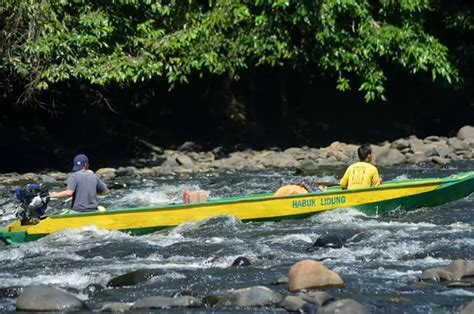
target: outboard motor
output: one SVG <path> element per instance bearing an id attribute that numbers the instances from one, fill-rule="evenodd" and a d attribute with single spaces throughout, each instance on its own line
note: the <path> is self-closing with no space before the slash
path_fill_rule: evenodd
<path id="1" fill-rule="evenodd" d="M 22 187 L 17 187 L 15 191 L 16 198 L 21 202 L 17 210 L 16 216 L 21 220 L 21 225 L 29 224 L 33 224 L 37 223 L 40 217 L 44 215 L 49 201 L 49 189 L 42 184 L 33 183 L 29 183 Z"/>

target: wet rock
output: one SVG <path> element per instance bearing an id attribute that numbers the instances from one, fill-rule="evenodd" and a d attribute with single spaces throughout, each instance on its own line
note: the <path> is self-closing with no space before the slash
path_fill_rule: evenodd
<path id="1" fill-rule="evenodd" d="M 263 286 L 254 286 L 256 287 L 245 288 L 236 290 L 230 293 L 223 301 L 218 303 L 218 305 L 227 307 L 231 306 L 240 307 L 257 307 L 268 306 L 279 303 L 284 297 L 279 293 L 275 292 L 268 288 Z"/>
<path id="2" fill-rule="evenodd" d="M 454 153 L 449 153 L 447 156 L 447 158 L 451 159 L 453 161 L 457 161 L 462 160 L 462 157 L 459 156 L 453 152 Z"/>
<path id="3" fill-rule="evenodd" d="M 320 248 L 341 248 L 345 245 L 345 241 L 346 241 L 343 237 L 337 234 L 324 234 L 317 238 L 317 239 L 313 245 L 313 247 Z"/>
<path id="4" fill-rule="evenodd" d="M 85 289 L 84 287 L 83 293 L 87 294 L 89 297 L 93 296 L 98 292 L 102 291 L 105 289 L 102 285 L 98 284 L 89 284 Z"/>
<path id="5" fill-rule="evenodd" d="M 57 181 L 54 177 L 47 175 L 41 175 L 40 180 L 43 183 L 52 184 L 57 183 Z"/>
<path id="6" fill-rule="evenodd" d="M 283 151 L 283 153 L 290 155 L 297 160 L 307 159 L 308 154 L 307 150 L 304 149 L 299 147 L 292 147 Z"/>
<path id="7" fill-rule="evenodd" d="M 260 156 L 261 164 L 265 167 L 286 168 L 298 166 L 298 162 L 294 157 L 289 154 L 287 154 L 279 152 L 265 152 Z"/>
<path id="8" fill-rule="evenodd" d="M 306 303 L 301 297 L 295 296 L 285 296 L 283 300 L 280 302 L 280 306 L 284 308 L 289 311 L 294 312 L 302 310 L 302 309 Z"/>
<path id="9" fill-rule="evenodd" d="M 211 152 L 203 152 L 199 153 L 189 153 L 188 155 L 193 159 L 198 162 L 201 163 L 211 163 L 216 159 L 214 154 Z"/>
<path id="10" fill-rule="evenodd" d="M 313 314 L 317 313 L 318 310 L 320 306 L 317 304 L 306 302 L 302 309 L 302 311 L 303 313 L 308 314 Z"/>
<path id="11" fill-rule="evenodd" d="M 314 292 L 309 292 L 301 293 L 303 292 L 298 293 L 298 296 L 302 297 L 306 302 L 315 303 L 319 305 L 323 305 L 327 304 L 327 303 L 335 300 L 333 296 L 332 297 L 329 293 L 322 291 L 312 291 Z"/>
<path id="12" fill-rule="evenodd" d="M 459 288 L 474 287 L 474 280 L 472 281 L 454 281 L 447 284 L 447 287 L 454 288 Z"/>
<path id="13" fill-rule="evenodd" d="M 423 141 L 415 137 L 410 137 L 408 141 L 410 146 L 411 150 L 414 154 L 419 153 L 424 154 L 425 150 L 424 143 Z"/>
<path id="14" fill-rule="evenodd" d="M 107 185 L 108 188 L 111 189 L 117 190 L 118 189 L 123 189 L 127 187 L 127 184 L 122 182 L 108 182 Z"/>
<path id="15" fill-rule="evenodd" d="M 107 284 L 108 287 L 117 287 L 132 286 L 142 282 L 148 281 L 150 279 L 163 273 L 162 270 L 144 269 L 140 269 L 132 272 L 121 275 L 110 280 Z"/>
<path id="16" fill-rule="evenodd" d="M 206 307 L 206 308 L 211 307 L 215 307 L 217 304 L 222 303 L 225 301 L 225 296 L 223 295 L 212 294 L 212 295 L 205 296 L 202 301 L 202 305 Z"/>
<path id="17" fill-rule="evenodd" d="M 470 282 L 470 278 L 474 277 L 474 261 L 468 260 L 453 260 L 449 265 L 443 268 L 433 268 L 423 271 L 421 275 L 421 280 L 428 281 L 426 280 L 445 281 L 451 282 L 458 281 L 466 281 Z"/>
<path id="18" fill-rule="evenodd" d="M 179 307 L 200 307 L 202 304 L 200 300 L 194 297 L 190 296 L 183 296 L 175 298 L 166 297 L 162 296 L 155 296 L 153 297 L 148 297 L 137 300 L 131 307 L 130 310 L 149 309 L 163 309 Z"/>
<path id="19" fill-rule="evenodd" d="M 289 281 L 288 278 L 289 277 L 283 276 L 279 278 L 270 284 L 273 285 L 288 284 Z"/>
<path id="20" fill-rule="evenodd" d="M 431 288 L 433 287 L 433 284 L 428 282 L 423 281 L 419 281 L 411 285 L 411 288 L 415 290 L 419 290 Z"/>
<path id="21" fill-rule="evenodd" d="M 112 168 L 100 168 L 94 173 L 98 176 L 103 179 L 111 179 L 115 177 L 115 175 L 116 169 Z"/>
<path id="22" fill-rule="evenodd" d="M 125 312 L 130 310 L 131 306 L 131 305 L 126 303 L 112 302 L 113 303 L 108 303 L 103 305 L 100 309 L 99 312 Z"/>
<path id="23" fill-rule="evenodd" d="M 49 175 L 47 176 L 53 177 L 56 181 L 61 182 L 63 182 L 67 180 L 68 173 L 58 172 L 51 172 L 47 174 Z"/>
<path id="24" fill-rule="evenodd" d="M 316 261 L 307 259 L 296 263 L 290 268 L 289 275 L 289 290 L 294 291 L 326 288 L 333 287 L 343 287 L 344 283 L 340 276 L 336 273 L 328 269 L 322 264 Z"/>
<path id="25" fill-rule="evenodd" d="M 298 175 L 308 176 L 316 174 L 319 170 L 319 166 L 314 160 L 310 160 L 306 159 L 300 161 L 295 171 L 295 174 Z"/>
<path id="26" fill-rule="evenodd" d="M 136 175 L 144 177 L 154 176 L 158 174 L 159 174 L 161 167 L 157 166 L 156 167 L 146 168 L 137 169 Z"/>
<path id="27" fill-rule="evenodd" d="M 177 151 L 184 152 L 196 152 L 204 150 L 202 146 L 190 141 L 187 141 L 181 145 L 177 148 Z"/>
<path id="28" fill-rule="evenodd" d="M 0 297 L 5 298 L 12 298 L 10 299 L 16 298 L 19 296 L 23 289 L 19 287 L 7 287 L 3 288 L 0 288 Z M 0 241 L 0 247 L 3 242 Z"/>
<path id="29" fill-rule="evenodd" d="M 446 158 L 449 154 L 453 152 L 449 147 L 445 146 L 439 146 L 435 148 L 436 152 L 439 157 Z"/>
<path id="30" fill-rule="evenodd" d="M 434 268 L 423 271 L 421 275 L 421 280 L 426 281 L 432 280 L 437 281 L 452 281 L 453 279 L 453 275 L 448 271 L 444 269 L 440 268 Z"/>
<path id="31" fill-rule="evenodd" d="M 454 275 L 454 279 L 456 280 L 460 280 L 464 278 L 465 277 L 469 277 L 474 276 L 474 261 L 468 260 L 463 260 L 459 259 L 457 260 L 453 260 L 446 268 L 446 270 L 450 272 Z"/>
<path id="32" fill-rule="evenodd" d="M 179 155 L 176 157 L 176 161 L 178 164 L 179 165 L 185 168 L 193 168 L 195 165 L 194 161 L 188 156 L 186 155 Z"/>
<path id="33" fill-rule="evenodd" d="M 424 139 L 425 144 L 426 143 L 439 142 L 441 141 L 441 138 L 438 136 L 429 136 Z"/>
<path id="34" fill-rule="evenodd" d="M 390 147 L 398 150 L 402 150 L 410 147 L 410 144 L 408 140 L 404 139 L 398 139 L 391 143 Z"/>
<path id="35" fill-rule="evenodd" d="M 464 307 L 460 313 L 461 314 L 474 314 L 474 301 L 471 301 L 469 304 Z"/>
<path id="36" fill-rule="evenodd" d="M 388 301 L 393 303 L 397 303 L 397 304 L 409 302 L 411 301 L 411 299 L 400 296 L 394 296 L 396 297 L 391 297 L 387 298 Z"/>
<path id="37" fill-rule="evenodd" d="M 129 166 L 125 167 L 120 167 L 115 171 L 116 176 L 132 176 L 136 174 L 137 168 L 133 166 Z"/>
<path id="38" fill-rule="evenodd" d="M 446 165 L 450 163 L 451 161 L 450 159 L 437 156 L 433 156 L 432 158 L 431 156 L 431 161 L 432 161 L 437 164 L 444 165 Z"/>
<path id="39" fill-rule="evenodd" d="M 234 155 L 227 158 L 219 159 L 215 161 L 212 163 L 212 167 L 219 169 L 241 169 L 245 167 L 248 162 L 246 159 L 240 156 L 239 156 Z"/>
<path id="40" fill-rule="evenodd" d="M 463 126 L 458 132 L 457 137 L 459 140 L 474 139 L 474 126 L 473 126 L 465 125 L 467 126 Z"/>
<path id="41" fill-rule="evenodd" d="M 366 307 L 359 303 L 353 300 L 349 299 L 343 299 L 336 301 L 332 302 L 325 306 L 319 308 L 316 314 L 336 314 L 334 313 L 341 314 L 368 314 L 370 313 Z"/>
<path id="42" fill-rule="evenodd" d="M 41 285 L 31 286 L 26 287 L 18 298 L 16 304 L 16 309 L 22 311 L 78 311 L 87 309 L 84 303 L 79 299 L 73 295 L 58 289 L 49 286 Z"/>
<path id="43" fill-rule="evenodd" d="M 455 138 L 451 138 L 449 139 L 448 140 L 448 145 L 449 145 L 453 148 L 455 152 L 460 151 L 470 151 L 470 146 L 467 142 L 459 140 L 460 139 Z"/>
<path id="44" fill-rule="evenodd" d="M 385 148 L 380 151 L 375 157 L 374 155 L 374 162 L 378 165 L 389 165 L 405 163 L 407 160 L 405 156 L 399 151 L 395 149 L 389 148 Z"/>
<path id="45" fill-rule="evenodd" d="M 246 266 L 250 266 L 251 264 L 249 260 L 245 257 L 241 256 L 238 256 L 234 261 L 231 266 L 237 266 L 241 267 Z"/>
<path id="46" fill-rule="evenodd" d="M 167 161 L 166 160 L 158 170 L 157 173 L 159 175 L 172 175 L 176 173 L 177 172 L 176 170 L 178 166 L 176 165 L 172 165 Z"/>
<path id="47" fill-rule="evenodd" d="M 418 153 L 414 154 L 411 153 L 407 154 L 406 153 L 407 161 L 408 163 L 413 164 L 418 164 L 422 163 L 431 162 L 431 158 L 430 158 L 426 156 L 422 153 Z"/>

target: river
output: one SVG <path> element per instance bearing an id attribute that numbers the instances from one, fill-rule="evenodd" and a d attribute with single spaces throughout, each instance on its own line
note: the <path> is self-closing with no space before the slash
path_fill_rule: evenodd
<path id="1" fill-rule="evenodd" d="M 424 290 L 413 287 L 423 270 L 433 267 L 444 266 L 454 259 L 474 259 L 474 193 L 466 198 L 433 208 L 424 208 L 407 212 L 394 212 L 379 216 L 367 216 L 353 209 L 340 209 L 312 216 L 306 219 L 258 223 L 243 223 L 232 217 L 216 217 L 203 221 L 187 223 L 172 229 L 142 236 L 132 236 L 119 232 L 110 232 L 93 228 L 63 231 L 32 242 L 0 248 L 0 291 L 41 283 L 63 288 L 85 301 L 91 309 L 98 309 L 107 302 L 120 302 L 131 303 L 142 297 L 161 295 L 170 296 L 180 290 L 188 290 L 200 297 L 233 289 L 258 285 L 267 285 L 288 273 L 289 267 L 301 259 L 330 257 L 323 262 L 328 268 L 340 274 L 346 284 L 345 288 L 327 290 L 336 298 L 351 298 L 365 305 L 373 313 L 458 313 L 460 309 L 474 299 L 474 288 L 448 288 L 439 282 Z M 261 171 L 232 171 L 151 178 L 124 178 L 115 185 L 125 185 L 100 201 L 108 208 L 139 206 L 180 201 L 184 190 L 202 189 L 209 190 L 212 198 L 273 191 L 282 183 L 293 181 L 297 178 L 292 170 L 265 170 Z M 473 169 L 474 161 L 454 163 L 447 167 L 402 165 L 379 168 L 384 180 L 444 176 Z M 106 285 L 110 279 L 131 271 L 145 268 L 165 270 L 163 274 L 132 287 L 108 288 L 92 297 L 83 290 L 90 284 Z M 306 251 L 318 237 L 327 232 L 340 234 L 350 240 L 342 249 L 319 249 L 310 253 Z M 334 181 L 341 176 L 345 167 L 323 167 L 312 177 L 321 181 Z M 3 294 L 0 300 L 0 313 L 15 312 L 16 296 Z M 0 204 L 6 209 L 17 205 L 9 190 L 4 188 L 0 190 Z M 246 256 L 253 265 L 241 268 L 229 267 L 237 256 Z M 235 312 L 235 310 L 177 309 L 173 313 L 189 313 Z M 287 312 L 281 308 L 259 309 L 261 313 Z M 288 294 L 286 285 L 269 286 L 274 290 Z M 256 311 L 240 309 L 240 312 L 251 313 Z"/>

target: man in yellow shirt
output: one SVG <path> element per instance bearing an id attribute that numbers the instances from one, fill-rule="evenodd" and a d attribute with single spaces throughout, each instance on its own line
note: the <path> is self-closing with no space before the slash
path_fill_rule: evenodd
<path id="1" fill-rule="evenodd" d="M 364 144 L 358 148 L 358 154 L 360 161 L 353 164 L 348 167 L 343 177 L 340 181 L 340 187 L 350 189 L 359 188 L 365 188 L 373 186 L 377 186 L 381 184 L 381 179 L 378 172 L 377 168 L 371 164 L 372 158 L 372 151 L 370 145 Z"/>

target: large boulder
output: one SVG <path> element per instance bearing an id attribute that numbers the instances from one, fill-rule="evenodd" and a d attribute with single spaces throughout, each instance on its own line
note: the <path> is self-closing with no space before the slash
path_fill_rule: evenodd
<path id="1" fill-rule="evenodd" d="M 458 131 L 457 138 L 461 140 L 467 140 L 471 139 L 474 140 L 474 126 L 471 126 L 467 125 L 463 127 Z"/>
<path id="2" fill-rule="evenodd" d="M 378 165 L 389 165 L 405 163 L 407 160 L 405 156 L 399 151 L 395 149 L 387 147 L 382 149 L 376 154 L 374 154 L 374 163 Z"/>
<path id="3" fill-rule="evenodd" d="M 87 308 L 83 302 L 73 295 L 61 290 L 45 285 L 35 285 L 33 286 L 29 286 L 25 288 L 16 301 L 16 309 L 19 311 L 75 311 L 86 310 Z"/>
<path id="4" fill-rule="evenodd" d="M 335 287 L 343 287 L 344 283 L 341 277 L 336 273 L 328 269 L 322 264 L 314 260 L 307 259 L 296 263 L 290 268 L 288 278 L 289 276 L 289 290 L 294 291 L 326 288 Z"/>

